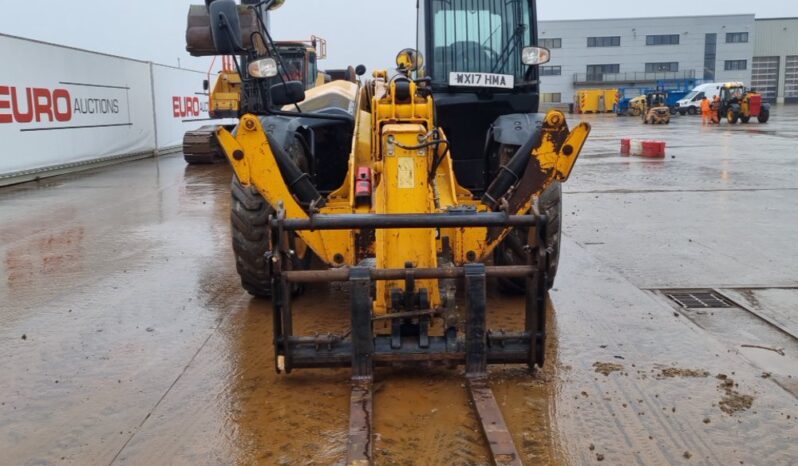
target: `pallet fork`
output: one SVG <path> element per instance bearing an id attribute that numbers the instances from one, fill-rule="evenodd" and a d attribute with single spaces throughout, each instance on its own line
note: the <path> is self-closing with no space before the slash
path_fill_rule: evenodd
<path id="1" fill-rule="evenodd" d="M 273 276 L 274 346 L 278 371 L 290 372 L 296 368 L 352 367 L 347 465 L 372 465 L 373 390 L 374 366 L 433 362 L 465 366 L 468 390 L 496 465 L 518 465 L 522 463 L 487 380 L 487 364 L 526 364 L 531 368 L 543 365 L 546 334 L 546 276 L 548 252 L 540 246 L 527 248 L 527 265 L 491 266 L 475 262 L 459 267 L 420 269 L 409 266 L 403 269 L 376 269 L 358 266 L 314 271 L 292 270 L 292 252 L 284 239 L 287 231 L 338 229 L 387 229 L 484 226 L 500 226 L 537 227 L 539 246 L 545 237 L 546 217 L 539 215 L 508 215 L 504 213 L 417 215 L 412 214 L 314 215 L 307 219 L 286 219 L 283 209 L 278 209 L 277 214 L 269 220 L 273 248 L 269 255 Z M 292 330 L 291 283 L 334 282 L 351 283 L 351 331 L 348 335 L 294 336 Z M 526 279 L 525 326 L 523 331 L 492 333 L 486 327 L 486 281 L 488 277 L 522 278 Z M 457 335 L 456 328 L 450 328 L 441 336 L 429 336 L 429 320 L 444 311 L 429 308 L 423 289 L 416 290 L 415 279 L 464 279 L 465 325 L 464 335 Z M 383 317 L 372 314 L 372 291 L 375 281 L 405 280 L 405 292 L 395 294 L 392 312 Z M 374 322 L 388 318 L 392 323 L 390 335 L 374 334 Z"/>

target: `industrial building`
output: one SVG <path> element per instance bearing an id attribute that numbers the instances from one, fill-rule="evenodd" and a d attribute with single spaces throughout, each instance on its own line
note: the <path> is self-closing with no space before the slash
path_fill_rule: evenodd
<path id="1" fill-rule="evenodd" d="M 542 102 L 549 106 L 564 106 L 573 101 L 575 90 L 592 88 L 652 88 L 663 82 L 686 82 L 741 81 L 759 90 L 768 102 L 798 102 L 798 18 L 758 19 L 752 14 L 735 15 L 695 16 L 582 20 L 541 21 L 539 29 L 540 44 L 551 49 L 552 61 L 541 68 Z"/>

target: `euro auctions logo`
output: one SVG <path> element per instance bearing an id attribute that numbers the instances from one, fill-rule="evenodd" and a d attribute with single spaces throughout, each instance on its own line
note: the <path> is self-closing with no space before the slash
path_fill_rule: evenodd
<path id="1" fill-rule="evenodd" d="M 33 88 L 29 87 L 18 90 L 15 86 L 0 86 L 0 124 L 7 123 L 25 123 L 49 121 L 66 122 L 71 121 L 73 114 L 72 98 L 68 90 L 62 89 Z"/>
<path id="2" fill-rule="evenodd" d="M 130 126 L 129 115 L 126 109 L 128 87 L 95 84 L 60 82 L 58 87 L 19 86 L 0 84 L 0 124 L 14 124 L 21 125 L 20 131 L 33 131 L 103 127 L 108 126 Z M 58 123 L 72 123 L 67 125 Z"/>
<path id="3" fill-rule="evenodd" d="M 208 102 L 201 102 L 199 96 L 172 96 L 172 105 L 173 117 L 182 119 L 187 118 L 193 118 L 206 116 L 209 107 Z"/>

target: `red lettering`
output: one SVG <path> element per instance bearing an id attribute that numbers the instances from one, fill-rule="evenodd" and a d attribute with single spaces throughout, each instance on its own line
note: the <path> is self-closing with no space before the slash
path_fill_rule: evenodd
<path id="1" fill-rule="evenodd" d="M 9 123 L 13 122 L 11 114 L 0 114 L 0 123 Z M 7 96 L 10 94 L 10 90 L 8 86 L 0 86 L 0 96 Z M 10 103 L 8 100 L 4 100 L 0 99 L 0 109 L 10 109 Z"/>
<path id="2" fill-rule="evenodd" d="M 199 115 L 200 117 L 200 105 L 199 98 L 195 96 L 192 100 L 193 108 L 194 112 L 194 116 L 198 117 Z"/>
<path id="3" fill-rule="evenodd" d="M 53 114 L 51 106 L 52 101 L 49 90 L 44 88 L 34 88 L 33 90 L 34 106 L 36 114 L 36 122 L 42 122 L 42 115 L 46 115 L 51 123 L 53 120 Z"/>
<path id="4" fill-rule="evenodd" d="M 11 87 L 11 99 L 14 118 L 17 123 L 28 123 L 32 121 L 34 116 L 33 107 L 31 104 L 32 100 L 32 92 L 31 88 L 25 88 L 26 96 L 26 101 L 27 113 L 22 113 L 19 109 L 19 101 L 16 88 Z"/>
<path id="5" fill-rule="evenodd" d="M 55 89 L 52 94 L 53 102 L 53 108 L 56 120 L 62 122 L 70 121 L 72 116 L 71 99 L 69 92 L 65 89 Z M 65 111 L 61 111 L 59 106 L 59 102 L 64 102 Z"/>
<path id="6" fill-rule="evenodd" d="M 175 96 L 173 98 L 173 115 L 176 119 L 180 117 L 180 101 L 179 97 Z"/>

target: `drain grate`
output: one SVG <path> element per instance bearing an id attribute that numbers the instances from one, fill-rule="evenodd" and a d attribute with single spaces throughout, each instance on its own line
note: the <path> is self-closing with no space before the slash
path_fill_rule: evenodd
<path id="1" fill-rule="evenodd" d="M 726 308 L 735 307 L 733 304 L 717 292 L 710 289 L 703 289 L 701 290 L 667 291 L 663 292 L 667 297 L 678 304 L 683 308 L 692 309 L 715 308 Z"/>

